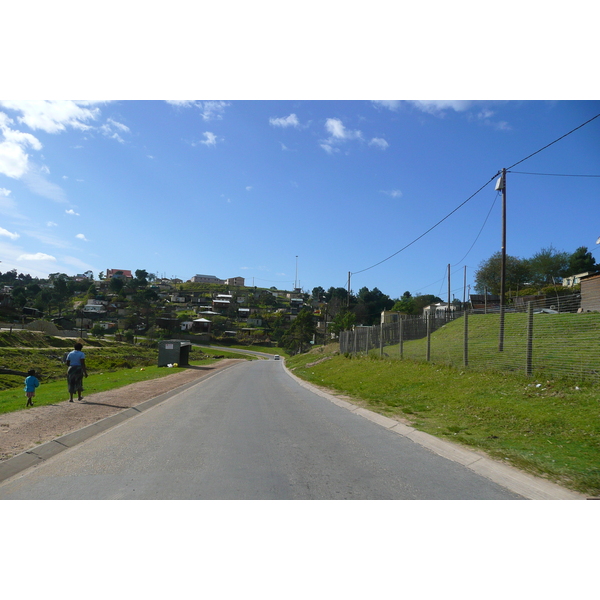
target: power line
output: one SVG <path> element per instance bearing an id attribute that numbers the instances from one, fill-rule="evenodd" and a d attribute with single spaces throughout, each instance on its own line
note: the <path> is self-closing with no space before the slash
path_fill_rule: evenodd
<path id="1" fill-rule="evenodd" d="M 405 246 L 396 252 L 386 258 L 371 266 L 356 272 L 351 273 L 351 275 L 359 274 L 371 269 L 387 261 L 406 249 L 415 243 L 434 229 L 451 216 L 480 192 L 498 175 L 496 174 L 463 202 L 439 221 L 422 234 Z"/>
<path id="2" fill-rule="evenodd" d="M 489 218 L 499 196 L 500 192 L 498 191 L 490 209 L 486 217 L 482 226 L 473 243 L 465 255 L 456 263 L 452 267 L 456 266 L 462 263 L 462 262 L 468 255 L 473 248 L 475 244 L 479 238 Z"/>
<path id="3" fill-rule="evenodd" d="M 513 171 L 509 171 L 510 173 L 519 174 L 531 175 L 546 176 L 567 177 L 596 178 L 600 178 L 600 175 L 591 175 L 579 174 L 581 175 L 573 174 L 568 174 L 546 173 L 523 172 Z"/>
<path id="4" fill-rule="evenodd" d="M 517 165 L 525 161 L 546 149 L 552 145 L 563 139 L 574 132 L 588 124 L 600 116 L 600 114 L 598 114 L 575 128 L 543 147 L 517 162 L 510 166 L 505 170 L 509 170 Z"/>
<path id="5" fill-rule="evenodd" d="M 473 194 L 447 215 L 426 231 L 411 242 L 393 254 L 369 267 L 350 274 L 353 275 L 359 274 L 378 266 L 395 256 L 415 243 L 434 229 L 447 219 L 469 201 L 482 190 L 495 178 L 502 172 L 498 171 L 494 176 Z M 600 113 L 578 126 L 536 151 L 510 166 L 505 170 L 508 171 L 517 165 L 527 160 L 537 154 L 588 124 L 600 116 Z"/>

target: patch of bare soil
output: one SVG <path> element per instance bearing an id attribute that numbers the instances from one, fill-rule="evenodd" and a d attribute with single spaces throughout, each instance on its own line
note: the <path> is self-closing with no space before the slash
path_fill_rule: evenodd
<path id="1" fill-rule="evenodd" d="M 72 404 L 68 401 L 44 406 L 37 406 L 24 410 L 0 415 L 0 462 L 30 449 L 39 444 L 47 442 L 72 432 L 186 384 L 200 379 L 240 361 L 236 359 L 226 359 L 205 367 L 192 366 L 176 373 L 161 378 L 128 385 L 117 389 L 85 396 L 81 402 L 75 400 Z"/>

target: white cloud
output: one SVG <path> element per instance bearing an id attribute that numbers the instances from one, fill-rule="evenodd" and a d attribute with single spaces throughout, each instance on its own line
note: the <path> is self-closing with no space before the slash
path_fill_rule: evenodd
<path id="1" fill-rule="evenodd" d="M 399 198 L 403 195 L 401 191 L 396 189 L 392 190 L 388 190 L 390 191 L 382 190 L 381 193 L 382 193 L 392 197 L 393 198 Z"/>
<path id="2" fill-rule="evenodd" d="M 339 152 L 339 148 L 334 147 L 338 144 L 351 140 L 362 139 L 362 132 L 359 130 L 350 130 L 345 127 L 340 119 L 332 118 L 328 118 L 325 123 L 325 127 L 330 136 L 329 138 L 320 142 L 320 145 L 327 153 L 332 154 L 335 152 Z"/>
<path id="3" fill-rule="evenodd" d="M 26 173 L 29 167 L 28 162 L 29 156 L 26 152 L 27 146 L 31 147 L 35 150 L 42 150 L 42 145 L 36 137 L 30 134 L 14 130 L 9 126 L 14 122 L 4 113 L 0 112 L 0 132 L 2 135 L 0 143 L 0 173 L 12 178 L 18 179 Z"/>
<path id="4" fill-rule="evenodd" d="M 113 118 L 109 118 L 108 117 L 107 122 L 108 125 L 125 132 L 129 133 L 130 132 L 130 128 L 123 124 L 112 119 Z"/>
<path id="5" fill-rule="evenodd" d="M 190 107 L 195 105 L 195 101 L 187 100 L 166 100 L 167 103 L 173 105 L 173 106 L 184 107 Z"/>
<path id="6" fill-rule="evenodd" d="M 404 102 L 412 105 L 424 112 L 443 117 L 444 111 L 451 110 L 458 112 L 463 112 L 469 109 L 474 104 L 470 101 L 450 100 L 412 100 L 408 101 L 388 100 L 373 101 L 374 105 L 386 108 L 393 111 L 398 111 Z"/>
<path id="7" fill-rule="evenodd" d="M 346 129 L 341 120 L 334 118 L 327 118 L 325 125 L 326 130 L 331 134 L 332 138 L 339 140 L 343 140 L 362 139 L 362 133 L 358 130 L 350 130 Z"/>
<path id="8" fill-rule="evenodd" d="M 386 149 L 389 145 L 389 144 L 385 139 L 381 138 L 373 138 L 369 143 L 370 146 L 376 146 L 382 149 Z"/>
<path id="9" fill-rule="evenodd" d="M 401 102 L 402 101 L 394 100 L 380 100 L 376 101 L 372 102 L 377 106 L 381 106 L 389 109 L 389 110 L 396 111 L 400 108 Z"/>
<path id="10" fill-rule="evenodd" d="M 49 133 L 57 133 L 63 131 L 68 127 L 83 130 L 91 128 L 85 122 L 96 119 L 100 112 L 98 108 L 89 109 L 79 105 L 88 103 L 78 103 L 71 101 L 42 101 L 0 101 L 0 105 L 8 109 L 23 113 L 18 117 L 18 121 L 34 130 L 40 129 Z"/>
<path id="11" fill-rule="evenodd" d="M 321 143 L 320 145 L 328 154 L 332 154 L 335 152 L 339 152 L 341 151 L 337 148 L 332 147 L 330 144 L 325 143 Z"/>
<path id="12" fill-rule="evenodd" d="M 39 167 L 31 164 L 27 171 L 22 178 L 29 189 L 33 192 L 39 195 L 61 203 L 67 202 L 64 191 L 60 186 L 47 180 L 45 176 L 50 170 L 43 166 Z"/>
<path id="13" fill-rule="evenodd" d="M 125 125 L 114 120 L 109 117 L 106 122 L 101 126 L 100 125 L 99 130 L 102 134 L 110 139 L 114 139 L 120 143 L 125 143 L 125 140 L 121 137 L 117 131 L 129 133 L 130 129 Z"/>
<path id="14" fill-rule="evenodd" d="M 429 100 L 422 100 L 420 101 L 409 101 L 409 103 L 415 106 L 420 110 L 434 115 L 441 115 L 447 110 L 452 110 L 456 112 L 463 112 L 470 108 L 473 102 L 469 101 L 448 100 L 444 101 L 436 100 L 435 101 Z"/>
<path id="15" fill-rule="evenodd" d="M 217 138 L 215 134 L 211 132 L 204 132 L 203 134 L 206 139 L 198 142 L 200 144 L 206 145 L 209 146 L 215 146 L 217 141 Z"/>
<path id="16" fill-rule="evenodd" d="M 253 189 L 253 186 L 246 186 L 246 191 L 249 191 Z"/>
<path id="17" fill-rule="evenodd" d="M 180 108 L 190 108 L 194 107 L 200 110 L 202 118 L 206 121 L 222 119 L 222 115 L 226 107 L 230 105 L 229 103 L 222 101 L 208 101 L 204 102 L 200 101 L 184 100 L 171 100 L 167 103 Z"/>
<path id="18" fill-rule="evenodd" d="M 80 233 L 75 236 L 76 238 L 85 241 L 90 241 L 88 240 L 87 240 L 84 234 Z"/>
<path id="19" fill-rule="evenodd" d="M 0 228 L 0 236 L 8 237 L 9 239 L 14 240 L 18 239 L 20 237 L 18 233 L 13 233 L 1 227 Z"/>
<path id="20" fill-rule="evenodd" d="M 68 248 L 72 247 L 72 243 L 54 235 L 50 233 L 48 233 L 47 229 L 27 229 L 22 232 L 44 244 L 60 248 Z"/>
<path id="21" fill-rule="evenodd" d="M 14 219 L 27 220 L 29 218 L 19 213 L 17 207 L 17 203 L 13 198 L 9 197 L 10 191 L 0 187 L 0 213 L 9 216 Z"/>
<path id="22" fill-rule="evenodd" d="M 202 118 L 206 121 L 217 119 L 222 119 L 222 114 L 227 106 L 229 106 L 229 103 L 222 101 L 210 101 L 204 102 L 201 106 L 202 114 Z"/>
<path id="23" fill-rule="evenodd" d="M 47 222 L 47 227 L 56 227 L 57 225 L 57 223 L 50 221 Z"/>
<path id="24" fill-rule="evenodd" d="M 491 119 L 495 114 L 495 112 L 489 109 L 484 108 L 476 115 L 476 119 L 481 123 L 487 126 L 493 127 L 494 129 L 501 130 L 512 130 L 511 126 L 505 121 L 494 121 Z"/>
<path id="25" fill-rule="evenodd" d="M 296 114 L 291 113 L 288 117 L 274 118 L 269 118 L 269 123 L 274 126 L 286 128 L 287 127 L 295 127 L 297 128 L 301 126 L 297 118 Z"/>
<path id="26" fill-rule="evenodd" d="M 73 209 L 69 209 L 64 211 L 66 212 L 64 213 L 75 216 L 80 216 L 79 213 L 75 212 Z"/>
<path id="27" fill-rule="evenodd" d="M 62 256 L 61 260 L 64 264 L 68 264 L 77 268 L 80 273 L 84 272 L 88 270 L 96 271 L 97 269 L 88 263 L 86 263 L 75 257 L 67 256 Z"/>
<path id="28" fill-rule="evenodd" d="M 43 261 L 51 261 L 56 262 L 56 257 L 39 252 L 35 254 L 23 254 L 18 257 L 17 260 L 22 261 L 22 260 Z"/>

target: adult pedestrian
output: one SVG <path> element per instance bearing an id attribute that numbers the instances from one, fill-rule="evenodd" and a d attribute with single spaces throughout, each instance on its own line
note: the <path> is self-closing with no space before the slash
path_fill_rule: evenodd
<path id="1" fill-rule="evenodd" d="M 68 369 L 67 374 L 68 388 L 70 396 L 70 402 L 74 402 L 73 397 L 75 393 L 77 393 L 79 402 L 83 399 L 82 395 L 83 387 L 83 378 L 88 376 L 85 360 L 85 355 L 82 351 L 83 345 L 79 342 L 74 344 L 74 350 L 67 355 L 66 362 Z"/>

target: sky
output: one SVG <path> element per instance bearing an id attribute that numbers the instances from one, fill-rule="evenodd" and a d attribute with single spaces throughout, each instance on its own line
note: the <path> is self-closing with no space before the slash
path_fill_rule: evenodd
<path id="1" fill-rule="evenodd" d="M 301 10 L 269 2 L 229 5 L 207 4 L 200 15 L 193 12 L 194 4 L 175 0 L 167 11 L 149 6 L 141 15 L 133 3 L 106 2 L 102 12 L 73 14 L 71 3 L 59 0 L 31 17 L 27 3 L 5 7 L 4 22 L 27 24 L 25 39 L 21 27 L 7 27 L 0 38 L 3 66 L 0 76 L 0 269 L 44 277 L 51 273 L 98 274 L 109 269 L 145 270 L 158 276 L 188 280 L 196 274 L 245 278 L 247 285 L 283 288 L 347 287 L 349 272 L 352 291 L 376 287 L 394 299 L 406 292 L 448 297 L 448 264 L 453 298 L 473 290 L 476 268 L 501 248 L 501 195 L 493 189 L 498 171 L 516 165 L 507 175 L 507 254 L 525 259 L 547 247 L 570 253 L 586 245 L 599 262 L 600 117 L 539 152 L 535 153 L 600 113 L 600 94 L 595 79 L 595 20 L 586 18 L 588 4 L 574 0 L 569 10 L 507 0 L 501 12 L 470 1 L 407 7 L 374 0 L 364 12 L 333 2 L 306 2 Z"/>
<path id="2" fill-rule="evenodd" d="M 352 291 L 376 287 L 394 299 L 406 292 L 447 297 L 449 263 L 452 296 L 460 299 L 473 283 L 477 266 L 501 248 L 501 194 L 494 189 L 497 171 L 512 166 L 600 113 L 600 101 L 212 100 L 19 101 L 0 99 L 0 272 L 12 269 L 40 277 L 61 271 L 69 275 L 113 269 L 144 269 L 156 275 L 187 280 L 197 274 L 245 278 L 247 285 L 283 288 L 346 287 L 350 271 Z M 586 245 L 600 259 L 595 242 L 600 235 L 600 117 L 518 165 L 507 174 L 507 254 L 527 258 L 547 247 L 569 252 Z M 597 177 L 565 177 L 561 175 L 593 175 Z"/>

